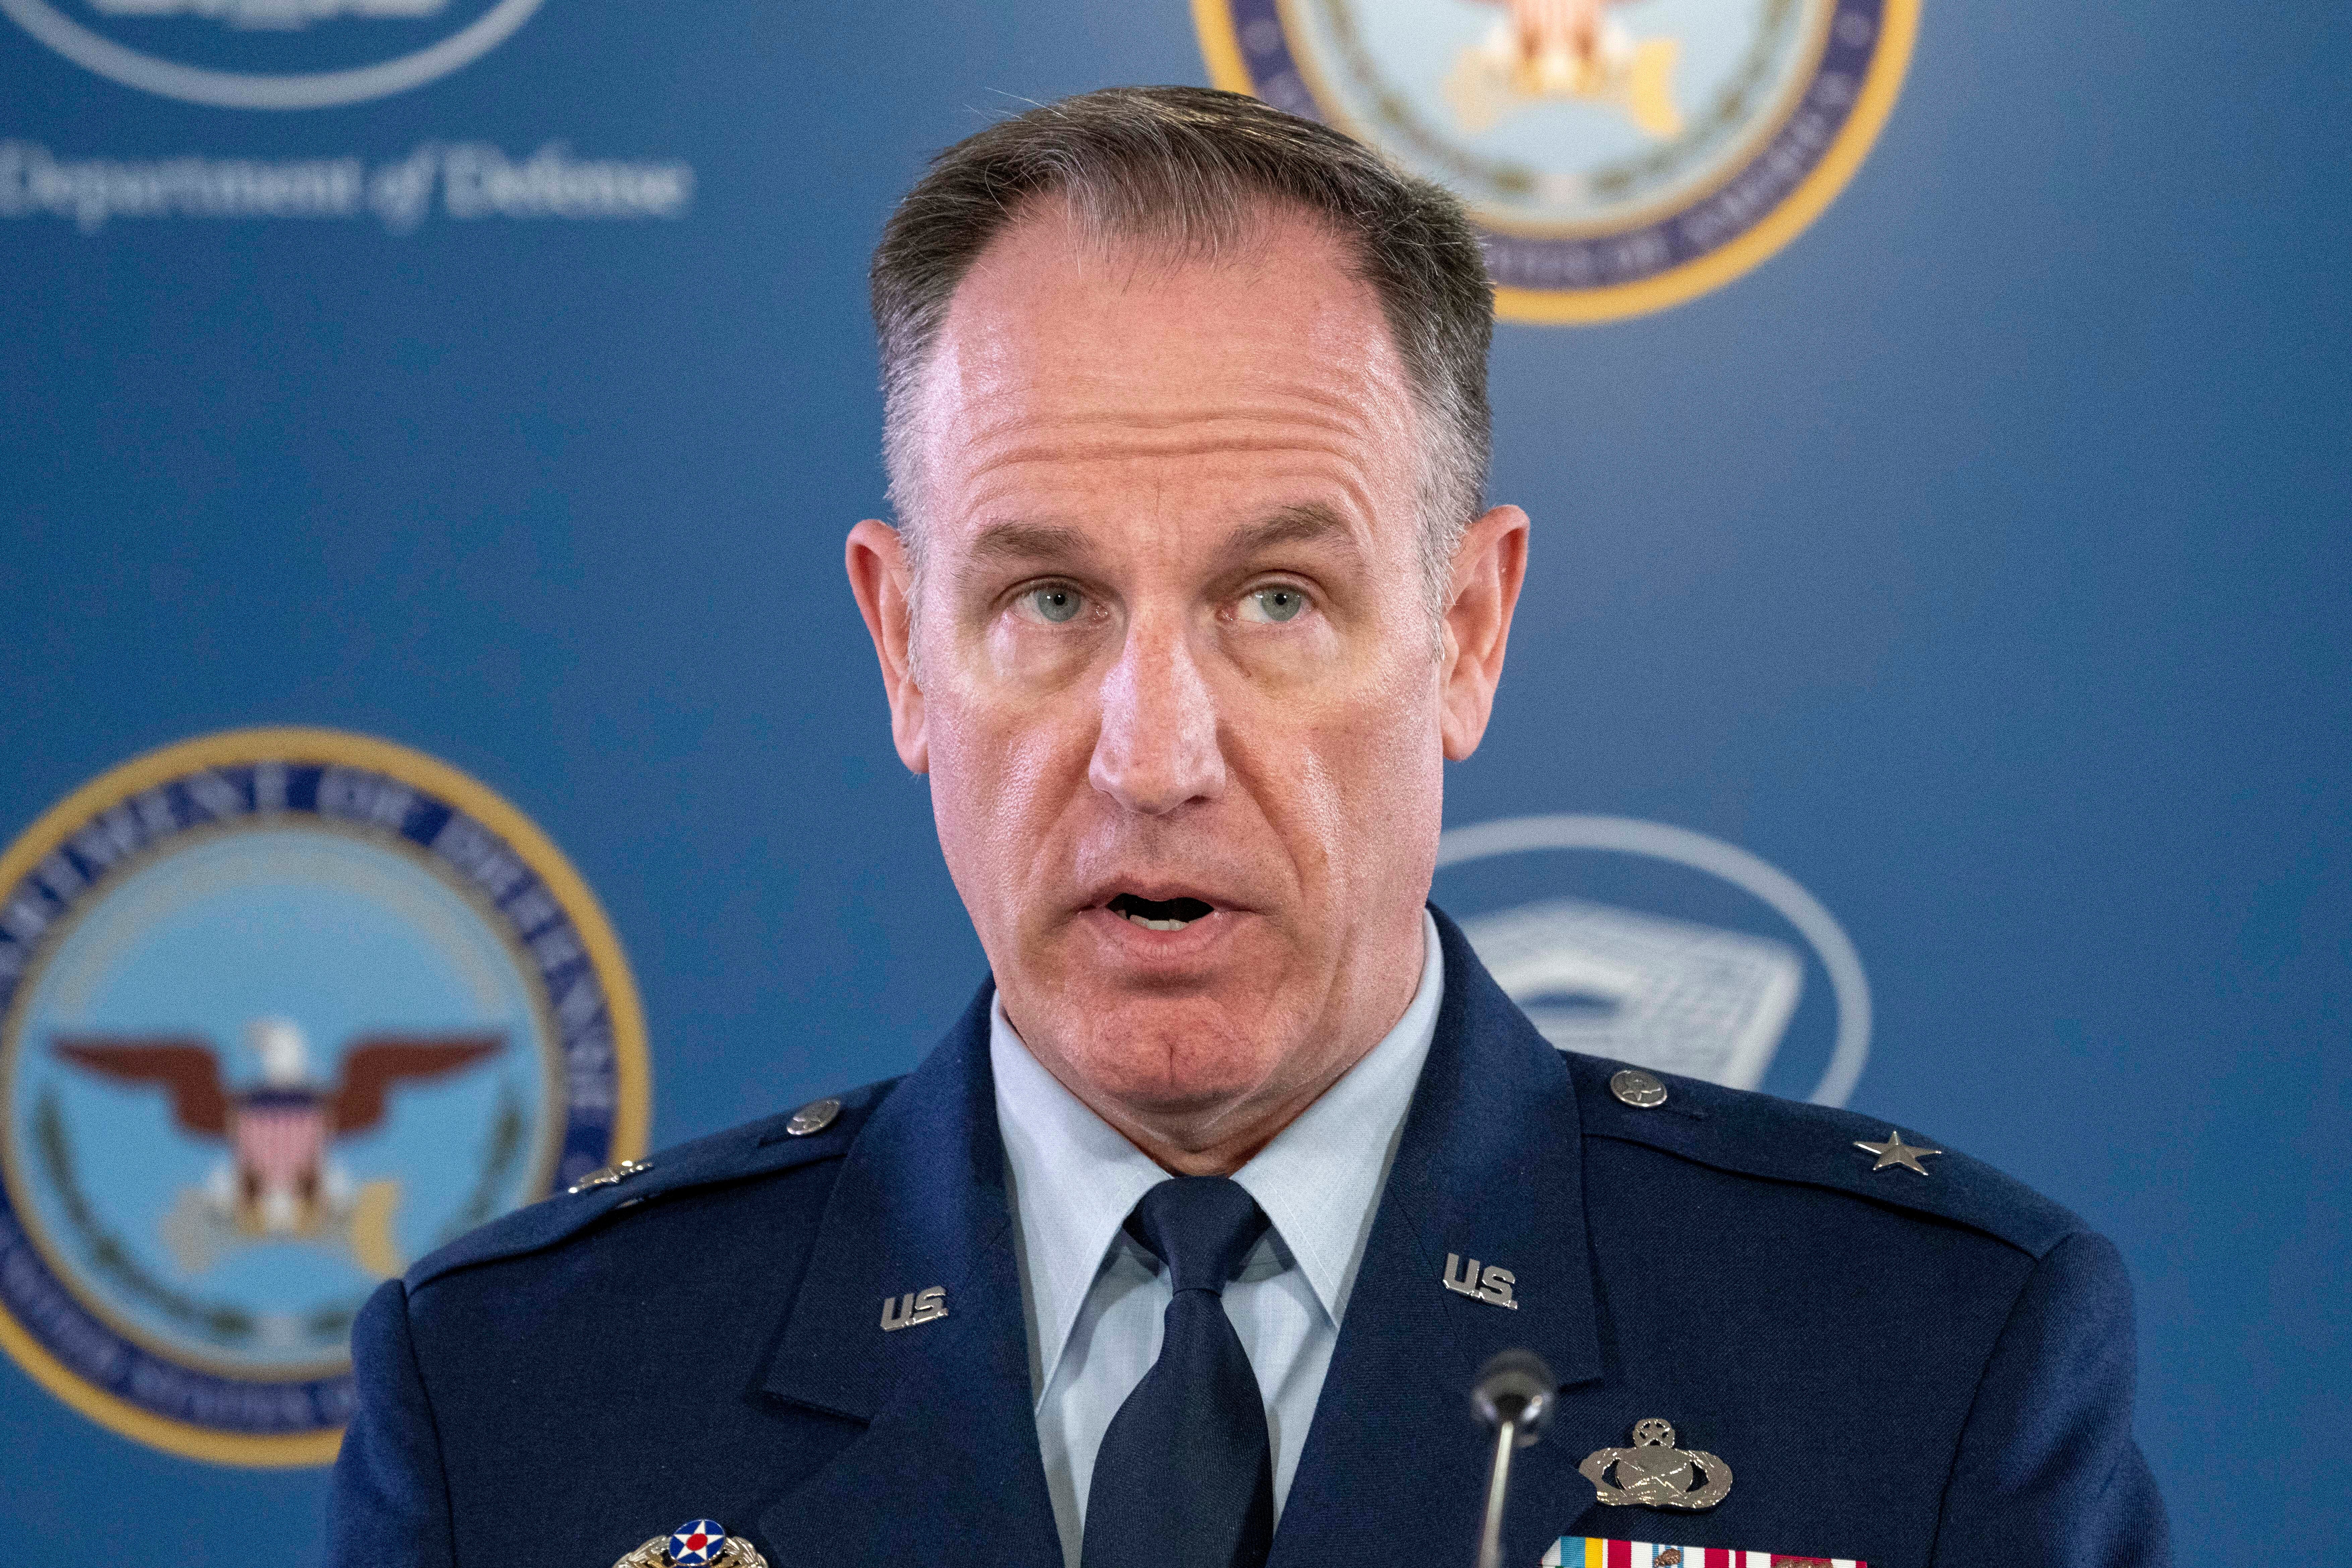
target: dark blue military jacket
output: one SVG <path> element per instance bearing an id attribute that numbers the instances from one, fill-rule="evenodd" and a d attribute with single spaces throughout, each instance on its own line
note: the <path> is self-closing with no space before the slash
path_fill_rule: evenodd
<path id="1" fill-rule="evenodd" d="M 1531 1568 L 1558 1536 L 1591 1536 L 1867 1560 L 1875 1568 L 2158 1564 L 2168 1559 L 2161 1504 L 2130 1432 L 2135 1333 L 2118 1254 L 2070 1214 L 1957 1152 L 1881 1171 L 1855 1142 L 1886 1137 L 1884 1122 L 1672 1078 L 1664 1103 L 1642 1110 L 1611 1094 L 1612 1063 L 1559 1053 L 1538 1036 L 1441 915 L 1447 983 L 1438 1024 L 1273 1549 L 1272 1566 L 1468 1563 L 1489 1450 L 1465 1397 L 1482 1362 L 1507 1346 L 1539 1352 L 1563 1384 L 1549 1435 L 1518 1458 L 1505 1560 Z M 986 991 L 915 1073 L 850 1093 L 822 1132 L 794 1136 L 780 1116 L 655 1155 L 642 1174 L 514 1213 L 427 1258 L 372 1298 L 354 1332 L 361 1403 L 334 1477 L 333 1559 L 352 1568 L 599 1568 L 688 1518 L 715 1517 L 782 1568 L 802 1564 L 1058 1564 L 1060 1555 L 1034 1425 L 1030 1357 L 991 1078 Z M 1577 1463 L 1653 1416 L 1732 1468 L 1729 1496 L 1704 1513 L 1601 1505 Z M 1448 1254 L 1514 1273 L 1513 1309 L 1445 1288 Z M 946 1316 L 885 1332 L 886 1301 L 943 1286 Z"/>

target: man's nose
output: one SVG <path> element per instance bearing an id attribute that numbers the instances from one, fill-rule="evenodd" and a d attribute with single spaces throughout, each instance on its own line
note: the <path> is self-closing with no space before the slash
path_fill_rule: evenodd
<path id="1" fill-rule="evenodd" d="M 1126 809 L 1151 816 L 1161 816 L 1194 800 L 1215 798 L 1224 789 L 1225 769 L 1217 734 L 1217 714 L 1213 697 L 1180 626 L 1155 626 L 1131 622 L 1119 660 L 1105 677 L 1100 691 L 1100 723 L 1089 771 L 1089 782 Z"/>

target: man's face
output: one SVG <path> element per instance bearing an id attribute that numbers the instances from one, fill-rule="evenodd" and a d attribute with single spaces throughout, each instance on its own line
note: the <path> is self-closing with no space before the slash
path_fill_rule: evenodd
<path id="1" fill-rule="evenodd" d="M 1423 431 L 1373 291 L 1349 276 L 1337 242 L 1307 220 L 1270 214 L 1259 246 L 1213 265 L 1093 240 L 1051 209 L 1013 225 L 960 285 L 917 403 L 925 563 L 909 612 L 913 679 L 893 693 L 902 756 L 929 773 L 939 836 L 1016 1029 L 1047 1069 L 1131 1136 L 1139 1121 L 1200 1149 L 1288 1104 L 1294 1115 L 1395 1022 L 1419 982 L 1421 920 L 1440 822 L 1444 678 L 1416 557 Z M 906 586 L 905 571 L 878 535 L 873 572 Z"/>

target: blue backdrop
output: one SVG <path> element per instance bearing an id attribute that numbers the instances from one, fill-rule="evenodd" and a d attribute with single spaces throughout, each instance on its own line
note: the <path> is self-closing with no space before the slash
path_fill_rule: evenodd
<path id="1" fill-rule="evenodd" d="M 2352 560 L 2347 559 L 2346 23 L 2341 8 L 1928 5 L 1905 98 L 1857 181 L 1811 230 L 1747 279 L 1667 313 L 1595 329 L 1501 328 L 1495 357 L 1496 494 L 1537 517 L 1536 560 L 1488 744 L 1452 774 L 1448 821 L 1588 811 L 1681 825 L 1740 845 L 1790 872 L 1837 915 L 1868 966 L 1878 1022 L 1853 1104 L 1994 1162 L 2084 1214 L 2121 1243 L 2141 1290 L 2141 1429 L 2189 1563 L 2322 1564 L 2352 1549 L 2347 1192 L 2352 1182 Z M 108 81 L 0 21 L 0 839 L 84 780 L 146 747 L 236 724 L 309 722 L 373 732 L 435 752 L 488 783 L 547 828 L 604 899 L 645 990 L 659 1144 L 910 1066 L 982 973 L 931 839 L 924 785 L 900 772 L 838 555 L 843 530 L 882 505 L 863 267 L 879 221 L 929 151 L 1025 102 L 1116 81 L 1205 79 L 1182 1 L 647 5 L 551 0 L 509 39 L 456 73 L 396 97 L 303 111 L 196 107 Z M 0 1536 L 26 1557 L 210 1564 L 317 1559 L 323 1474 L 222 1469 L 155 1453 L 92 1426 L 0 1361 Z M 307 216 L 149 212 L 89 168 L 184 157 L 327 161 Z M 554 142 L 574 162 L 619 161 L 604 210 L 554 216 L 518 181 L 478 180 L 465 209 L 404 207 L 394 170 L 423 147 L 494 172 Z M 1795 1043 L 1825 1006 L 1813 984 L 1770 1088 L 1802 1095 L 1822 1064 Z M 251 35 L 276 63 L 339 65 L 294 35 Z"/>

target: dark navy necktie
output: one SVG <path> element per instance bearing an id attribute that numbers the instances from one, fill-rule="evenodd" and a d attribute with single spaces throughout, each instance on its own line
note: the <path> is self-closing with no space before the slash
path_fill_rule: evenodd
<path id="1" fill-rule="evenodd" d="M 1150 1188 L 1129 1220 L 1128 1231 L 1165 1265 L 1172 1289 L 1159 1360 L 1115 1414 L 1094 1464 L 1083 1533 L 1081 1568 L 1258 1568 L 1266 1559 L 1274 1529 L 1271 1444 L 1258 1385 L 1245 1352 L 1222 1306 L 1222 1294 L 1269 1224 L 1245 1190 L 1226 1177 L 1178 1177 Z"/>

